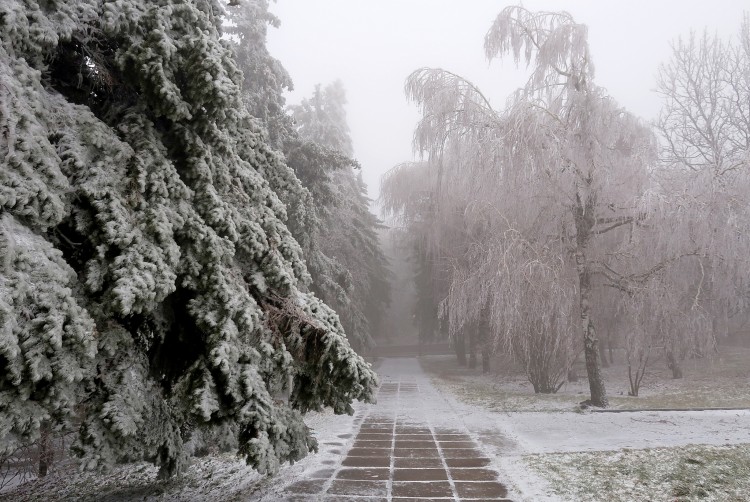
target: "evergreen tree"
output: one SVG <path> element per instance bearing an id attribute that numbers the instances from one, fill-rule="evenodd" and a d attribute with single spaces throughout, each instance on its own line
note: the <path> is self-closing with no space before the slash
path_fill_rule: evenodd
<path id="1" fill-rule="evenodd" d="M 323 89 L 318 85 L 313 97 L 291 108 L 291 116 L 285 112 L 283 90 L 293 87 L 285 68 L 266 50 L 265 41 L 268 25 L 278 26 L 279 21 L 270 13 L 268 0 L 249 0 L 228 10 L 234 27 L 230 28 L 240 68 L 244 72 L 243 98 L 276 147 L 284 153 L 287 162 L 306 189 L 301 192 L 289 192 L 287 180 L 277 177 L 270 180 L 287 206 L 289 213 L 288 227 L 302 248 L 312 280 L 311 289 L 337 312 L 353 346 L 360 348 L 370 344 L 372 335 L 379 332 L 390 294 L 389 271 L 377 234 L 380 223 L 370 211 L 365 187 L 355 171 L 360 165 L 352 158 L 353 150 L 345 113 L 346 97 L 342 82 L 337 82 Z"/>
<path id="2" fill-rule="evenodd" d="M 186 464 L 186 443 L 192 430 L 227 426 L 236 432 L 240 453 L 260 472 L 273 472 L 281 462 L 296 460 L 317 447 L 301 415 L 330 405 L 337 413 L 350 412 L 352 399 L 371 400 L 377 379 L 371 369 L 349 346 L 337 315 L 308 291 L 310 280 L 301 248 L 285 224 L 287 218 L 303 223 L 305 204 L 287 207 L 283 201 L 309 196 L 242 103 L 241 78 L 229 42 L 222 39 L 222 8 L 218 1 L 128 0 L 104 3 L 92 0 L 43 2 L 12 0 L 0 4 L 0 253 L 0 435 L 4 449 L 37 437 L 43 423 L 65 428 L 82 421 L 76 449 L 88 468 L 105 468 L 115 462 L 147 458 L 161 466 L 161 475 L 172 475 Z M 288 402 L 273 398 L 286 387 L 290 376 L 294 381 Z"/>
<path id="3" fill-rule="evenodd" d="M 271 144 L 278 150 L 282 150 L 285 142 L 296 135 L 290 118 L 286 113 L 286 103 L 283 94 L 284 90 L 293 90 L 293 84 L 290 76 L 281 63 L 270 54 L 266 46 L 266 40 L 269 25 L 277 28 L 280 24 L 280 20 L 270 12 L 268 0 L 244 0 L 237 5 L 229 6 L 227 12 L 231 23 L 226 26 L 226 32 L 234 43 L 237 65 L 243 73 L 242 98 L 250 114 L 257 119 L 260 125 L 266 129 Z"/>
<path id="4" fill-rule="evenodd" d="M 313 95 L 310 99 L 305 99 L 298 105 L 290 107 L 300 136 L 316 143 L 341 152 L 349 156 L 353 156 L 353 148 L 345 113 L 346 93 L 341 80 L 337 80 L 322 90 L 320 84 L 316 85 Z"/>
<path id="5" fill-rule="evenodd" d="M 371 336 L 377 334 L 390 297 L 389 272 L 386 258 L 381 248 L 377 231 L 382 225 L 369 209 L 370 201 L 360 174 L 354 172 L 360 166 L 354 161 L 344 164 L 323 164 L 318 183 L 308 185 L 319 208 L 320 225 L 315 244 L 329 260 L 329 268 L 321 267 L 325 275 L 334 278 L 335 284 L 327 290 L 322 288 L 316 291 L 342 316 L 342 322 L 350 336 L 364 346 L 372 343 Z M 337 81 L 323 88 L 317 84 L 312 98 L 303 100 L 301 104 L 290 107 L 300 138 L 349 157 L 354 153 L 345 111 L 346 95 L 342 82 Z M 310 165 L 290 162 L 302 179 L 306 178 Z"/>

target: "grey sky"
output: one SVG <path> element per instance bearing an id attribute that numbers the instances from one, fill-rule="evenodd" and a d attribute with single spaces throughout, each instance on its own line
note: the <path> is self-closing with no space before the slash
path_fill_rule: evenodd
<path id="1" fill-rule="evenodd" d="M 279 0 L 270 9 L 282 20 L 281 28 L 269 30 L 269 50 L 290 72 L 296 89 L 286 97 L 291 104 L 311 95 L 315 83 L 328 83 L 340 77 L 346 87 L 348 99 L 347 113 L 356 157 L 362 164 L 364 177 L 372 197 L 377 197 L 380 176 L 396 164 L 412 159 L 411 138 L 418 115 L 417 109 L 406 101 L 403 91 L 404 78 L 419 67 L 440 67 L 459 74 L 478 84 L 496 108 L 501 108 L 508 94 L 523 83 L 524 72 L 516 70 L 511 59 L 489 63 L 484 59 L 483 38 L 496 16 L 510 2 L 483 0 Z M 653 91 L 658 65 L 669 57 L 671 40 L 704 27 L 723 36 L 733 36 L 738 32 L 743 10 L 750 10 L 747 0 L 682 1 L 634 0 L 580 0 L 576 1 L 528 0 L 522 4 L 532 10 L 568 10 L 578 22 L 587 24 L 597 83 L 605 87 L 623 106 L 646 119 L 652 119 L 658 112 L 660 101 Z"/>

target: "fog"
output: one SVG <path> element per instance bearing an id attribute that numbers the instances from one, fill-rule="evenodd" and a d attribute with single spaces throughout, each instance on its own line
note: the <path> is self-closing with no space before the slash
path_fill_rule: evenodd
<path id="1" fill-rule="evenodd" d="M 341 0 L 278 0 L 270 8 L 281 20 L 280 29 L 269 29 L 268 46 L 271 54 L 282 62 L 292 77 L 295 89 L 286 96 L 291 105 L 310 95 L 315 84 L 342 80 L 347 91 L 348 102 L 347 113 L 356 158 L 360 161 L 371 198 L 378 198 L 381 175 L 396 164 L 413 158 L 411 138 L 419 116 L 415 107 L 406 101 L 403 90 L 405 78 L 420 67 L 437 67 L 452 71 L 476 83 L 490 99 L 496 109 L 502 107 L 508 95 L 524 82 L 524 71 L 518 71 L 510 60 L 487 63 L 483 48 L 484 36 L 498 13 L 507 3 L 484 0 L 465 2 L 445 0 L 387 0 L 372 2 Z M 740 0 L 699 1 L 601 1 L 593 0 L 564 2 L 535 0 L 523 3 L 530 10 L 568 10 L 577 22 L 588 25 L 590 43 L 598 85 L 605 87 L 627 110 L 649 120 L 659 112 L 660 100 L 653 92 L 657 69 L 669 56 L 671 42 L 676 38 L 704 28 L 722 35 L 736 34 L 746 1 Z"/>
<path id="2" fill-rule="evenodd" d="M 486 0 L 126 0 L 0 0 L 0 500 L 240 500 L 305 502 L 425 500 L 531 502 L 750 501 L 750 6 L 746 1 L 528 1 L 524 6 Z"/>

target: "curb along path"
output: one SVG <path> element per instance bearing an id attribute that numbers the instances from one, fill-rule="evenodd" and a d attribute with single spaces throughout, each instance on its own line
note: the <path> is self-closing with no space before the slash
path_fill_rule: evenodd
<path id="1" fill-rule="evenodd" d="M 396 502 L 437 500 L 442 501 L 508 501 L 506 488 L 497 478 L 499 474 L 490 467 L 491 461 L 468 434 L 460 419 L 428 381 L 415 359 L 386 359 L 380 369 L 382 383 L 378 395 L 378 404 L 363 407 L 358 415 L 359 430 L 350 449 L 339 465 L 334 468 L 320 470 L 286 488 L 284 501 L 331 501 Z"/>

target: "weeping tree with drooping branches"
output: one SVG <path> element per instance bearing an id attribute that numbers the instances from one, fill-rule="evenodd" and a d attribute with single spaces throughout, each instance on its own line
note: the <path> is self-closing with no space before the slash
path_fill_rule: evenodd
<path id="1" fill-rule="evenodd" d="M 487 317 L 486 321 L 494 334 L 492 344 L 521 364 L 536 393 L 556 393 L 565 382 L 568 373 L 581 348 L 580 340 L 575 335 L 575 293 L 570 288 L 570 270 L 561 258 L 559 250 L 547 248 L 524 238 L 519 231 L 509 228 L 503 231 L 496 227 L 490 237 L 473 244 L 466 259 L 468 265 L 454 272 L 450 290 L 442 306 L 452 329 Z"/>
<path id="2" fill-rule="evenodd" d="M 479 225 L 471 229 L 471 213 L 475 198 L 468 191 L 475 189 L 464 177 L 455 175 L 465 168 L 465 162 L 475 162 L 475 155 L 483 156 L 487 152 L 476 146 L 485 141 L 484 134 L 495 135 L 494 127 L 497 118 L 489 103 L 476 86 L 458 75 L 446 71 L 424 68 L 414 73 L 406 82 L 405 90 L 408 98 L 426 107 L 414 134 L 414 149 L 423 155 L 422 162 L 401 164 L 384 175 L 381 190 L 381 200 L 385 212 L 394 219 L 395 223 L 405 229 L 414 246 L 416 258 L 420 266 L 417 276 L 418 310 L 417 315 L 422 335 L 426 339 L 449 335 L 461 364 L 466 364 L 467 347 L 483 345 L 488 350 L 494 345 L 488 341 L 488 327 L 484 316 L 466 323 L 450 325 L 450 318 L 445 314 L 443 323 L 438 319 L 439 311 L 448 312 L 448 305 L 439 306 L 447 296 L 454 272 L 467 264 L 463 257 L 482 230 Z M 479 117 L 464 113 L 464 108 L 471 108 Z M 444 127 L 446 122 L 456 123 L 455 128 Z M 463 141 L 453 141 L 459 134 Z M 474 123 L 463 123 L 465 119 Z"/>
<path id="3" fill-rule="evenodd" d="M 467 351 L 478 328 L 477 323 L 450 327 L 447 316 L 440 320 L 440 305 L 448 293 L 452 275 L 463 263 L 463 256 L 472 237 L 467 231 L 465 213 L 467 206 L 456 187 L 443 190 L 436 184 L 439 180 L 428 161 L 400 164 L 385 174 L 381 186 L 381 201 L 384 212 L 391 217 L 391 222 L 411 247 L 416 268 L 415 281 L 417 296 L 414 315 L 418 326 L 421 341 L 427 342 L 448 336 L 456 351 L 460 364 L 467 364 Z"/>
<path id="4" fill-rule="evenodd" d="M 528 83 L 516 93 L 508 118 L 511 124 L 506 135 L 511 141 L 503 151 L 507 152 L 509 169 L 534 173 L 550 196 L 557 195 L 552 207 L 546 208 L 546 215 L 560 214 L 560 236 L 575 267 L 577 278 L 578 310 L 592 404 L 605 407 L 608 402 L 601 371 L 601 362 L 592 312 L 593 292 L 599 280 L 598 272 L 608 266 L 609 241 L 618 241 L 622 236 L 624 227 L 635 224 L 639 218 L 637 203 L 643 192 L 648 163 L 652 160 L 653 142 L 648 129 L 614 102 L 603 90 L 594 84 L 594 72 L 588 47 L 586 26 L 578 24 L 566 13 L 532 13 L 520 7 L 510 7 L 501 12 L 485 38 L 485 47 L 488 58 L 511 53 L 517 63 L 523 59 L 532 71 Z"/>
<path id="5" fill-rule="evenodd" d="M 612 290 L 614 306 L 619 296 L 665 284 L 662 272 L 696 253 L 695 248 L 660 246 L 650 253 L 647 242 L 663 236 L 674 214 L 663 209 L 670 204 L 652 177 L 657 145 L 649 128 L 621 107 L 595 83 L 585 28 L 565 13 L 534 13 L 520 7 L 508 7 L 499 15 L 486 36 L 485 47 L 489 59 L 508 54 L 531 68 L 528 83 L 510 97 L 504 110 L 496 111 L 477 86 L 449 71 L 424 68 L 413 73 L 407 81 L 406 94 L 420 106 L 423 116 L 415 132 L 415 149 L 425 155 L 433 200 L 431 210 L 432 230 L 424 235 L 429 240 L 446 243 L 447 223 L 459 211 L 464 240 L 442 255 L 454 263 L 443 313 L 460 326 L 477 316 L 491 295 L 527 296 L 528 301 L 514 304 L 507 299 L 494 299 L 492 314 L 496 336 L 531 337 L 528 333 L 553 333 L 561 354 L 580 343 L 585 356 L 592 405 L 607 406 L 595 325 L 597 300 L 607 297 L 594 291 Z M 551 316 L 547 311 L 556 301 L 534 290 L 544 270 L 555 290 L 565 292 Z M 533 253 L 509 253 L 512 234 Z M 530 355 L 534 344 L 515 343 Z M 575 342 L 564 338 L 576 332 Z"/>

